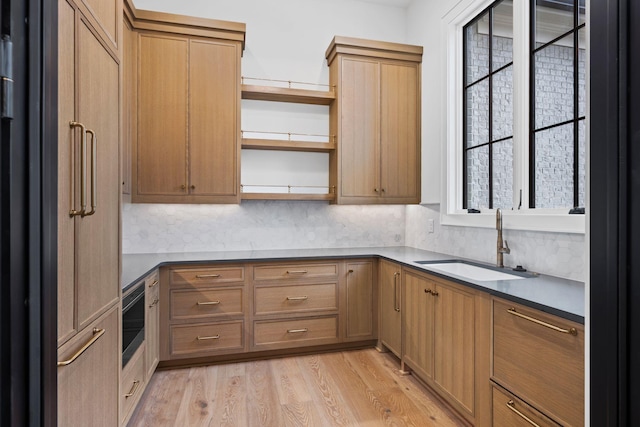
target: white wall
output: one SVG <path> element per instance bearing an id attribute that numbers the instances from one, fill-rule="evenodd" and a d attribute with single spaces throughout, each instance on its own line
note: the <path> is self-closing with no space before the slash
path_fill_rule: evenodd
<path id="1" fill-rule="evenodd" d="M 445 42 L 441 32 L 441 19 L 458 0 L 414 0 L 407 10 L 355 1 L 341 0 L 246 0 L 210 1 L 136 0 L 137 8 L 243 22 L 247 23 L 247 44 L 243 60 L 243 75 L 328 83 L 328 73 L 324 53 L 334 35 L 339 35 L 424 45 L 422 85 L 422 132 L 423 206 L 335 206 L 320 202 L 244 202 L 239 206 L 209 205 L 125 205 L 123 216 L 123 249 L 124 253 L 326 247 L 407 245 L 488 262 L 495 262 L 495 229 L 440 226 L 441 158 L 445 142 L 444 121 Z M 505 231 L 505 235 L 513 252 L 504 258 L 508 265 L 522 264 L 532 270 L 584 281 L 584 236 L 573 234 Z M 280 126 L 297 132 L 320 133 L 328 131 L 327 108 L 243 101 L 243 129 L 259 130 L 260 126 L 275 130 Z M 312 172 L 305 175 L 313 182 L 324 179 L 326 157 L 313 157 L 308 164 L 295 158 L 289 167 L 282 153 L 246 152 L 242 156 L 248 173 L 258 179 L 263 171 L 286 181 L 288 168 L 297 173 L 296 168 Z M 427 233 L 428 219 L 434 219 L 434 233 Z"/>

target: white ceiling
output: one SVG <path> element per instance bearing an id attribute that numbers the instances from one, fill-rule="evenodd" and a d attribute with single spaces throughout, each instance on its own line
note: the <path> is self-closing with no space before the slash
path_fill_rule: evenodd
<path id="1" fill-rule="evenodd" d="M 364 2 L 378 4 L 391 6 L 404 8 L 408 6 L 411 2 L 413 0 L 360 0 Z"/>

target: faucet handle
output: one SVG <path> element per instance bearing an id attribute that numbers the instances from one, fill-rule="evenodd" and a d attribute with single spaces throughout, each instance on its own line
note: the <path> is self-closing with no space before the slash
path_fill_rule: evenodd
<path id="1" fill-rule="evenodd" d="M 507 240 L 504 240 L 504 243 L 505 247 L 503 248 L 503 252 L 507 254 L 510 254 L 510 248 L 509 248 Z"/>

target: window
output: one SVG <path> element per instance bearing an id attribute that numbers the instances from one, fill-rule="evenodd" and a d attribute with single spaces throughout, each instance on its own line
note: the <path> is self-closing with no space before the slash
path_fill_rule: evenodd
<path id="1" fill-rule="evenodd" d="M 586 155 L 585 106 L 586 95 L 585 74 L 585 0 L 536 0 L 532 5 L 531 15 L 530 102 L 530 116 L 529 167 L 529 207 L 559 208 L 585 205 L 585 159 Z"/>
<path id="2" fill-rule="evenodd" d="M 448 158 L 448 213 L 455 213 L 465 209 L 533 209 L 566 213 L 573 207 L 585 205 L 586 125 L 586 49 L 585 0 L 532 0 L 528 3 L 499 0 L 492 3 L 476 1 L 465 2 L 469 6 L 449 23 L 458 33 L 461 62 L 448 61 L 450 73 L 455 75 L 459 72 L 450 67 L 461 64 L 462 74 L 454 80 L 460 89 L 448 92 L 458 98 L 453 103 L 461 115 L 449 108 L 449 123 L 453 120 L 461 131 L 448 132 L 455 137 L 448 141 L 462 147 L 448 152 L 455 152 L 458 159 Z"/>
<path id="3" fill-rule="evenodd" d="M 511 0 L 503 0 L 495 3 L 475 19 L 464 27 L 464 54 L 463 79 L 464 83 L 463 108 L 465 117 L 463 135 L 463 208 L 511 208 L 513 204 L 513 23 L 512 15 L 513 6 Z"/>

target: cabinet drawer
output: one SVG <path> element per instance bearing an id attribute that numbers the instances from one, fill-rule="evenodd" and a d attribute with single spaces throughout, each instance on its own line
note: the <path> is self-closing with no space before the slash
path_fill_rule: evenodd
<path id="1" fill-rule="evenodd" d="M 315 278 L 328 278 L 337 277 L 338 273 L 338 263 L 327 263 L 325 264 L 286 264 L 258 266 L 254 268 L 254 278 L 256 281 L 275 280 L 303 280 Z"/>
<path id="2" fill-rule="evenodd" d="M 325 284 L 291 285 L 287 286 L 261 286 L 255 288 L 254 303 L 256 315 L 283 313 L 303 312 L 319 310 L 337 310 L 337 283 L 327 283 Z"/>
<path id="3" fill-rule="evenodd" d="M 562 424 L 569 425 L 584 425 L 584 329 L 582 325 L 529 308 L 494 299 L 493 320 L 493 379 L 507 389 Z"/>
<path id="4" fill-rule="evenodd" d="M 170 275 L 171 288 L 209 286 L 217 284 L 238 283 L 244 281 L 244 267 L 212 267 L 210 268 L 203 268 L 197 269 L 193 268 L 185 269 L 172 269 Z"/>
<path id="5" fill-rule="evenodd" d="M 534 425 L 541 427 L 558 427 L 559 425 L 551 420 L 535 409 L 531 407 L 514 396 L 497 387 L 494 386 L 492 394 L 493 404 L 493 418 L 492 426 L 499 426 L 524 427 L 530 427 Z"/>
<path id="6" fill-rule="evenodd" d="M 254 324 L 254 345 L 257 347 L 277 346 L 277 348 L 283 348 L 296 346 L 323 344 L 337 342 L 338 337 L 337 320 L 336 316 L 321 318 L 310 318 L 293 319 L 274 321 L 256 321 Z"/>
<path id="7" fill-rule="evenodd" d="M 130 413 L 144 391 L 145 381 L 145 344 L 143 343 L 129 362 L 125 367 L 122 372 L 120 399 L 122 422 L 126 421 Z"/>
<path id="8" fill-rule="evenodd" d="M 170 306 L 171 320 L 186 319 L 198 319 L 202 318 L 241 315 L 243 314 L 243 289 L 239 288 L 233 289 L 218 289 L 196 290 L 172 290 L 170 294 Z"/>
<path id="9" fill-rule="evenodd" d="M 243 321 L 238 321 L 234 322 L 191 325 L 177 325 L 171 326 L 171 355 L 186 355 L 216 352 L 225 350 L 235 350 L 239 352 L 244 350 Z"/>

